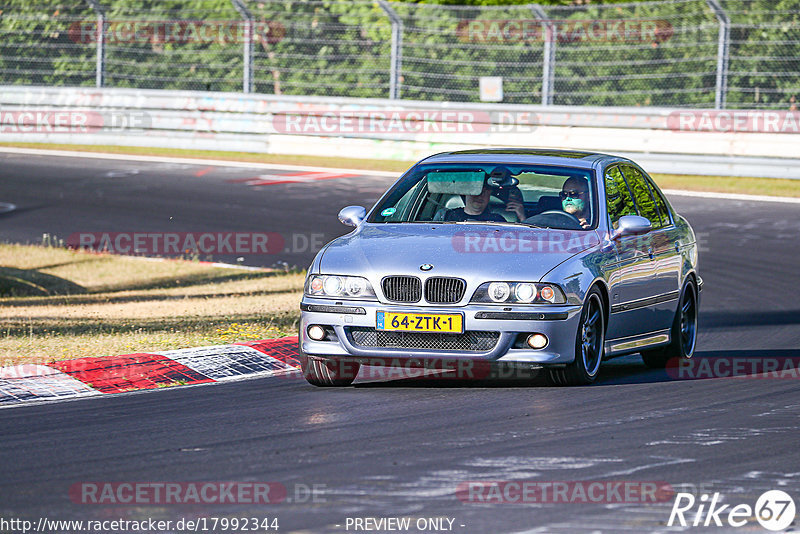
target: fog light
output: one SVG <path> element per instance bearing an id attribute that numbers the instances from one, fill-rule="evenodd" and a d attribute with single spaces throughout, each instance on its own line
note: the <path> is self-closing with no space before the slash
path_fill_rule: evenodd
<path id="1" fill-rule="evenodd" d="M 545 335 L 538 333 L 529 335 L 526 341 L 528 345 L 532 348 L 537 350 L 546 347 L 548 343 L 548 339 Z"/>
<path id="2" fill-rule="evenodd" d="M 325 337 L 325 331 L 322 326 L 316 325 L 311 325 L 307 331 L 309 336 L 312 340 L 319 341 L 323 340 Z"/>

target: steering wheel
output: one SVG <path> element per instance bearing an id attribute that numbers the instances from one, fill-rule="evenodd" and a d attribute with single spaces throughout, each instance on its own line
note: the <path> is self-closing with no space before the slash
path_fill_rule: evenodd
<path id="1" fill-rule="evenodd" d="M 577 217 L 569 213 L 559 210 L 548 210 L 528 218 L 522 222 L 533 224 L 537 226 L 552 227 L 574 230 L 579 230 L 583 229 L 582 225 Z"/>

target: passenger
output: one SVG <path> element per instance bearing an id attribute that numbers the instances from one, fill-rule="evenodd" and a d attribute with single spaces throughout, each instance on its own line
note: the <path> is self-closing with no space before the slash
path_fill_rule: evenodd
<path id="1" fill-rule="evenodd" d="M 584 229 L 590 227 L 590 223 L 588 220 L 590 216 L 590 209 L 588 195 L 588 189 L 586 181 L 575 177 L 571 177 L 564 182 L 560 195 L 563 211 L 576 217 L 581 225 Z"/>
<path id="2" fill-rule="evenodd" d="M 513 212 L 517 218 L 517 222 L 523 221 L 527 218 L 524 203 L 523 195 L 519 188 L 513 187 L 508 190 L 506 203 L 505 207 L 507 212 Z"/>
<path id="3" fill-rule="evenodd" d="M 491 189 L 485 182 L 481 193 L 477 195 L 465 195 L 464 198 L 465 207 L 451 210 L 446 213 L 444 217 L 444 221 L 452 222 L 471 221 L 502 222 L 506 222 L 505 218 L 499 214 L 486 211 L 491 195 Z"/>

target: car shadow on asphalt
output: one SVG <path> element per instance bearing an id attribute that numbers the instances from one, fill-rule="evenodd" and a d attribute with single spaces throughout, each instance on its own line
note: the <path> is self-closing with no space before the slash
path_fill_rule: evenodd
<path id="1" fill-rule="evenodd" d="M 590 387 L 617 386 L 695 380 L 716 380 L 754 378 L 800 379 L 800 349 L 756 349 L 752 350 L 728 350 L 698 351 L 688 364 L 680 365 L 674 361 L 665 369 L 651 369 L 645 366 L 638 354 L 630 355 L 605 362 L 602 367 L 597 382 Z M 356 382 L 353 387 L 366 389 L 373 388 L 498 388 L 553 387 L 545 371 L 528 372 L 521 378 L 502 377 L 485 379 L 466 379 L 446 376 L 409 378 Z"/>
<path id="2" fill-rule="evenodd" d="M 682 364 L 676 361 L 670 362 L 666 369 L 650 369 L 644 366 L 637 354 L 606 362 L 601 370 L 597 385 L 618 385 L 665 382 L 677 382 L 693 380 L 714 380 L 756 378 L 800 378 L 800 349 L 753 349 L 751 350 L 715 350 L 697 351 L 691 360 Z"/>
<path id="3" fill-rule="evenodd" d="M 719 310 L 701 311 L 699 315 L 699 329 L 703 331 L 710 328 L 722 328 L 789 325 L 800 324 L 800 309 L 792 310 Z"/>

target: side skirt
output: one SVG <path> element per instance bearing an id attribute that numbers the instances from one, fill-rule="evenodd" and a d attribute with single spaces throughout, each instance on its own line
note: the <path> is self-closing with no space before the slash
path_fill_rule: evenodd
<path id="1" fill-rule="evenodd" d="M 666 345 L 670 343 L 670 329 L 666 329 L 630 337 L 613 339 L 605 341 L 605 359 L 608 359 L 648 349 Z"/>

